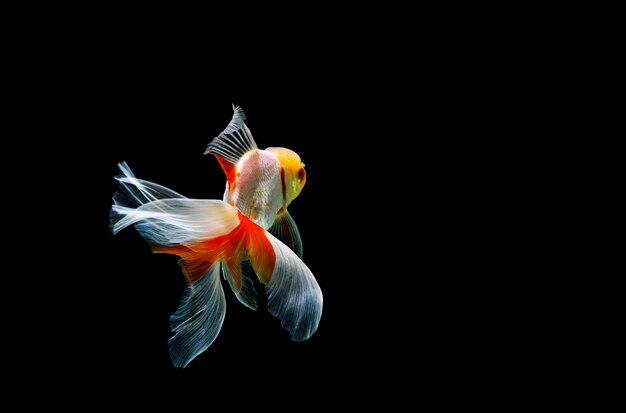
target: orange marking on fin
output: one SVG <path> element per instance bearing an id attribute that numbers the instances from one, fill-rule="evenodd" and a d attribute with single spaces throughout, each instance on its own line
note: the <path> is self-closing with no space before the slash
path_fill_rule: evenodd
<path id="1" fill-rule="evenodd" d="M 166 253 L 180 256 L 179 264 L 190 285 L 203 276 L 213 263 L 219 260 L 226 262 L 232 274 L 238 290 L 241 290 L 242 282 L 242 276 L 240 262 L 249 258 L 255 271 L 263 283 L 268 284 L 271 279 L 276 259 L 275 253 L 271 244 L 265 233 L 265 230 L 238 211 L 240 224 L 227 234 L 207 240 L 203 240 L 187 244 L 165 245 L 152 244 L 152 250 L 156 253 Z"/>
<path id="2" fill-rule="evenodd" d="M 160 245 L 152 244 L 152 251 L 155 253 L 164 253 L 177 255 L 181 258 L 178 262 L 189 284 L 193 283 L 203 276 L 213 263 L 216 260 L 210 254 L 202 253 L 182 244 L 172 245 Z"/>
<path id="3" fill-rule="evenodd" d="M 240 292 L 242 287 L 242 274 L 241 265 L 239 261 L 236 261 L 232 259 L 227 261 L 227 265 L 237 288 L 237 291 Z"/>
<path id="4" fill-rule="evenodd" d="M 264 229 L 249 219 L 239 212 L 239 217 L 241 221 L 246 227 L 249 237 L 249 249 L 248 253 L 251 261 L 252 266 L 258 276 L 263 283 L 267 285 L 271 280 L 276 260 L 276 256 L 273 248 L 266 234 Z"/>
<path id="5" fill-rule="evenodd" d="M 235 165 L 230 162 L 217 154 L 213 153 L 220 165 L 227 178 L 229 185 L 231 185 L 235 182 L 236 178 L 236 169 Z"/>

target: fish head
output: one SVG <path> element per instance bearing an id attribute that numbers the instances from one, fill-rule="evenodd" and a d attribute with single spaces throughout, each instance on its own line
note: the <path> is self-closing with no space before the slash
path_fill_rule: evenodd
<path id="1" fill-rule="evenodd" d="M 300 156 L 295 152 L 289 149 L 280 147 L 269 147 L 266 150 L 275 154 L 279 161 L 284 178 L 285 202 L 285 206 L 289 205 L 291 201 L 299 195 L 306 182 L 306 176 L 305 165 L 301 160 Z"/>

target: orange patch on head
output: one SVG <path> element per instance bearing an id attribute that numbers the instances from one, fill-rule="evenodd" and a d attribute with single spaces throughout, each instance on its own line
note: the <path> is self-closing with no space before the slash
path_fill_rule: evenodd
<path id="1" fill-rule="evenodd" d="M 265 150 L 272 152 L 277 156 L 280 163 L 283 167 L 289 170 L 297 171 L 302 165 L 301 159 L 299 155 L 295 152 L 289 149 L 280 147 L 269 147 Z"/>

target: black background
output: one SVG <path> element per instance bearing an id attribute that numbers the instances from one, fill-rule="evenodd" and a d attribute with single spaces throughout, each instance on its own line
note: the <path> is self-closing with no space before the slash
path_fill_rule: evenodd
<path id="1" fill-rule="evenodd" d="M 126 160 L 137 176 L 162 184 L 192 198 L 221 198 L 225 179 L 215 159 L 202 155 L 205 145 L 224 128 L 232 116 L 231 102 L 240 105 L 248 115 L 248 124 L 259 146 L 285 146 L 298 152 L 307 166 L 308 178 L 306 189 L 290 209 L 299 225 L 305 246 L 305 259 L 323 289 L 325 300 L 323 320 L 317 333 L 307 342 L 294 344 L 262 305 L 256 313 L 246 309 L 227 291 L 227 313 L 222 331 L 213 345 L 187 368 L 257 368 L 270 362 L 274 369 L 325 369 L 337 359 L 330 354 L 343 355 L 344 363 L 351 363 L 351 349 L 361 341 L 372 340 L 368 325 L 375 310 L 359 307 L 359 301 L 368 302 L 365 286 L 373 283 L 371 268 L 380 264 L 367 258 L 383 247 L 376 240 L 378 230 L 368 237 L 366 228 L 359 228 L 357 213 L 362 213 L 364 218 L 384 209 L 372 195 L 375 185 L 357 182 L 367 177 L 349 147 L 360 144 L 358 138 L 345 139 L 343 149 L 336 148 L 348 130 L 336 129 L 341 110 L 329 111 L 311 104 L 303 104 L 303 96 L 276 96 L 214 95 L 212 103 L 171 105 L 167 98 L 157 106 L 150 102 L 151 110 L 139 112 L 140 124 L 149 125 L 127 144 L 122 144 L 112 155 L 107 169 L 110 173 L 107 189 L 112 192 L 115 161 Z M 142 239 L 131 230 L 111 238 L 111 297 L 115 297 L 108 322 L 127 338 L 118 352 L 127 363 L 169 367 L 167 340 L 169 336 L 168 318 L 177 307 L 184 281 L 173 257 L 152 255 Z M 334 118 L 332 122 L 323 122 L 326 117 Z"/>
<path id="2" fill-rule="evenodd" d="M 232 114 L 231 103 L 242 106 L 248 117 L 247 123 L 259 147 L 282 146 L 295 150 L 306 164 L 308 184 L 289 208 L 301 231 L 305 250 L 305 262 L 316 276 L 324 294 L 324 311 L 318 332 L 307 342 L 294 344 L 262 305 L 256 313 L 244 308 L 226 288 L 227 312 L 222 331 L 212 346 L 189 365 L 187 369 L 269 369 L 294 373 L 304 370 L 359 376 L 358 370 L 444 364 L 471 345 L 462 338 L 464 291 L 467 284 L 455 271 L 467 264 L 456 248 L 465 242 L 462 227 L 455 224 L 465 209 L 458 207 L 462 197 L 450 175 L 453 139 L 441 135 L 446 126 L 427 118 L 427 103 L 396 99 L 395 82 L 387 82 L 340 84 L 300 80 L 296 83 L 251 88 L 232 86 L 194 88 L 192 81 L 164 86 L 140 76 L 123 80 L 118 102 L 101 117 L 101 138 L 108 148 L 98 172 L 101 199 L 97 205 L 97 232 L 103 241 L 103 254 L 98 263 L 109 269 L 96 282 L 102 300 L 98 310 L 104 324 L 99 334 L 107 354 L 114 354 L 113 365 L 169 369 L 167 347 L 169 316 L 176 310 L 184 282 L 174 256 L 152 255 L 146 244 L 132 228 L 112 237 L 107 231 L 107 216 L 115 186 L 116 162 L 126 161 L 138 177 L 158 183 L 193 198 L 222 198 L 225 179 L 215 159 L 202 155 L 206 144 L 224 128 Z"/>
<path id="3" fill-rule="evenodd" d="M 253 11 L 236 3 L 234 13 L 211 11 L 193 15 L 157 17 L 159 8 L 79 10 L 30 10 L 22 17 L 11 15 L 4 68 L 3 202 L 6 209 L 3 283 L 4 371 L 10 382 L 24 388 L 62 386 L 67 392 L 54 392 L 65 404 L 83 394 L 75 385 L 97 391 L 94 404 L 109 401 L 120 407 L 118 384 L 131 379 L 133 391 L 146 383 L 145 378 L 173 375 L 187 388 L 159 393 L 151 386 L 144 401 L 199 400 L 211 409 L 214 396 L 236 405 L 254 388 L 264 393 L 251 401 L 259 406 L 285 406 L 284 395 L 294 395 L 300 407 L 321 399 L 327 389 L 349 402 L 382 399 L 389 408 L 396 399 L 420 404 L 422 396 L 464 403 L 474 394 L 491 396 L 520 385 L 522 401 L 538 382 L 547 390 L 554 387 L 545 369 L 562 350 L 548 342 L 570 307 L 547 319 L 541 303 L 563 293 L 543 292 L 556 265 L 546 268 L 536 257 L 549 256 L 560 241 L 544 234 L 554 217 L 544 211 L 569 168 L 545 184 L 543 166 L 563 158 L 561 147 L 550 153 L 550 139 L 562 134 L 558 108 L 577 91 L 569 81 L 572 71 L 554 63 L 564 39 L 557 28 L 557 40 L 547 38 L 534 20 L 550 15 L 532 10 L 490 12 L 474 7 L 443 6 L 442 13 L 393 7 L 315 8 Z M 118 162 L 126 160 L 137 176 L 161 184 L 192 198 L 221 198 L 225 180 L 215 160 L 202 154 L 207 143 L 229 123 L 232 103 L 242 106 L 259 147 L 284 145 L 298 152 L 308 167 L 307 185 L 290 208 L 303 234 L 305 260 L 324 292 L 324 310 L 318 332 L 306 343 L 294 343 L 262 306 L 256 313 L 241 306 L 226 288 L 227 312 L 223 328 L 213 345 L 183 370 L 172 368 L 168 359 L 169 317 L 176 309 L 184 281 L 173 256 L 154 255 L 132 227 L 114 237 L 107 228 Z M 210 385 L 219 382 L 237 392 L 238 398 L 225 398 Z M 37 393 L 20 401 L 50 401 Z"/>
<path id="4" fill-rule="evenodd" d="M 406 371 L 438 377 L 480 362 L 483 353 L 498 346 L 498 341 L 486 342 L 484 295 L 488 269 L 483 260 L 483 221 L 474 211 L 483 208 L 481 186 L 482 166 L 477 157 L 486 128 L 480 124 L 480 94 L 468 70 L 459 71 L 462 59 L 445 59 L 423 45 L 407 58 L 388 49 L 350 48 L 326 51 L 247 59 L 223 59 L 206 53 L 201 56 L 173 48 L 148 50 L 132 44 L 104 55 L 91 53 L 36 80 L 37 106 L 46 109 L 40 127 L 55 134 L 36 150 L 38 166 L 52 183 L 40 189 L 50 193 L 54 238 L 47 249 L 53 257 L 49 262 L 62 277 L 39 277 L 51 304 L 43 315 L 47 333 L 44 345 L 28 343 L 36 354 L 62 368 L 72 365 L 91 372 L 208 371 L 215 377 L 239 373 L 255 377 L 272 374 L 302 379 L 319 373 L 335 382 L 350 381 L 366 383 Z M 152 181 L 192 198 L 222 198 L 225 180 L 216 160 L 203 154 L 206 145 L 231 119 L 233 102 L 245 110 L 248 125 L 259 147 L 282 146 L 295 150 L 306 164 L 308 183 L 289 209 L 300 229 L 304 245 L 304 261 L 318 280 L 324 295 L 324 310 L 318 331 L 306 342 L 294 343 L 262 305 L 256 313 L 242 306 L 226 286 L 227 310 L 223 328 L 213 345 L 183 371 L 172 369 L 168 356 L 169 316 L 177 309 L 184 282 L 174 256 L 154 255 L 132 227 L 113 237 L 107 225 L 118 162 L 126 161 L 137 177 Z"/>
<path id="5" fill-rule="evenodd" d="M 355 107 L 345 96 L 327 95 L 313 86 L 307 88 L 268 90 L 255 94 L 206 91 L 207 97 L 188 104 L 175 91 L 151 97 L 137 96 L 137 102 L 118 107 L 116 113 L 137 129 L 132 132 L 122 132 L 119 143 L 107 161 L 101 213 L 107 213 L 114 184 L 115 162 L 126 160 L 137 176 L 169 187 L 189 197 L 202 198 L 221 198 L 225 180 L 217 162 L 211 157 L 202 155 L 205 145 L 225 127 L 232 115 L 231 102 L 240 105 L 248 115 L 247 123 L 260 147 L 283 146 L 295 150 L 306 164 L 308 177 L 305 189 L 289 209 L 300 227 L 305 249 L 305 261 L 315 275 L 324 293 L 324 311 L 318 332 L 305 343 L 292 343 L 287 334 L 262 306 L 256 313 L 246 309 L 227 291 L 227 314 L 220 336 L 209 349 L 189 365 L 188 369 L 217 368 L 259 368 L 267 362 L 275 369 L 347 370 L 392 358 L 396 345 L 407 339 L 406 304 L 415 299 L 407 287 L 412 284 L 413 270 L 402 267 L 406 259 L 405 252 L 413 241 L 410 229 L 405 239 L 393 235 L 414 218 L 402 215 L 400 205 L 393 200 L 402 198 L 401 186 L 391 183 L 401 171 L 402 145 L 392 134 L 376 129 L 378 120 L 367 122 L 363 104 Z M 120 363 L 168 368 L 167 339 L 169 335 L 168 318 L 177 307 L 184 281 L 173 257 L 152 255 L 144 241 L 132 229 L 111 238 L 106 244 L 110 251 L 106 261 L 110 264 L 109 277 L 102 283 L 110 288 L 105 298 L 105 320 L 116 339 L 111 342 Z"/>

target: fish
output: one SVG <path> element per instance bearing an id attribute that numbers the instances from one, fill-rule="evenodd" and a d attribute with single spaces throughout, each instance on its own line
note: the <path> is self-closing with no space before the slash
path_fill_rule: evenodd
<path id="1" fill-rule="evenodd" d="M 258 149 L 244 120 L 245 116 L 241 108 L 233 106 L 233 118 L 224 131 L 208 144 L 205 154 L 214 154 L 227 178 L 223 199 L 192 199 L 158 184 L 137 178 L 125 161 L 118 164 L 119 172 L 115 177 L 118 183 L 110 213 L 110 228 L 114 235 L 132 225 L 146 241 L 153 252 L 176 255 L 186 283 L 178 308 L 170 318 L 170 328 L 173 334 L 168 341 L 169 355 L 174 367 L 183 368 L 209 348 L 218 336 L 225 318 L 226 304 L 221 278 L 225 280 L 239 301 L 252 310 L 258 309 L 256 288 L 252 277 L 257 277 L 267 295 L 267 311 L 278 319 L 282 328 L 287 331 L 294 342 L 306 341 L 318 330 L 323 308 L 323 295 L 317 280 L 302 259 L 302 242 L 296 225 L 286 208 L 300 193 L 306 179 L 303 163 L 295 152 L 285 148 Z"/>
<path id="2" fill-rule="evenodd" d="M 273 234 L 296 252 L 299 257 L 303 259 L 303 248 L 301 236 L 297 226 L 287 209 L 289 205 L 300 193 L 306 182 L 305 165 L 297 153 L 289 149 L 281 147 L 269 147 L 264 150 L 259 150 L 245 121 L 245 114 L 241 108 L 233 106 L 234 114 L 226 129 L 207 145 L 205 153 L 214 155 L 227 178 L 226 188 L 223 200 L 236 207 L 250 219 Z"/>

